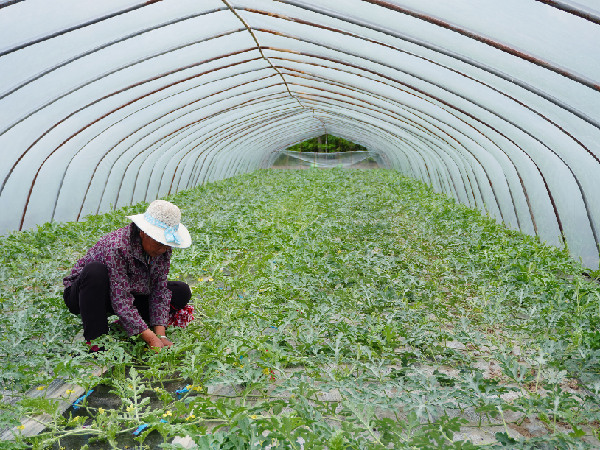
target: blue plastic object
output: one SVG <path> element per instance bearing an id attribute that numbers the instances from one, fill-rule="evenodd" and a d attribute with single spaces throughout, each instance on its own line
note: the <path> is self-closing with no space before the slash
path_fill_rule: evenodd
<path id="1" fill-rule="evenodd" d="M 132 434 L 136 436 L 140 435 L 139 434 L 150 426 L 149 424 L 141 424 Z M 167 423 L 167 421 L 163 419 L 161 419 L 160 422 L 163 423 Z"/>
<path id="2" fill-rule="evenodd" d="M 178 399 L 182 398 L 184 394 L 188 393 L 190 391 L 189 386 L 189 385 L 184 388 L 175 391 L 176 395 L 177 393 Z"/>
<path id="3" fill-rule="evenodd" d="M 73 408 L 74 410 L 78 410 L 80 408 L 79 404 L 93 392 L 93 388 L 92 390 L 90 390 L 85 394 L 76 399 L 73 403 Z"/>
<path id="4" fill-rule="evenodd" d="M 143 431 L 150 426 L 148 425 L 150 424 L 141 424 L 132 434 L 136 436 L 137 436 Z"/>

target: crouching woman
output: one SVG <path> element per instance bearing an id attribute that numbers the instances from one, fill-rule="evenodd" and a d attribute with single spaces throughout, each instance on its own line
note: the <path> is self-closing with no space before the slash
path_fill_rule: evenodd
<path id="1" fill-rule="evenodd" d="M 64 300 L 70 312 L 81 315 L 84 336 L 92 351 L 98 350 L 96 346 L 91 346 L 91 341 L 108 332 L 108 315 L 117 314 L 120 323 L 129 336 L 139 335 L 151 348 L 171 347 L 172 343 L 165 332 L 168 325 L 185 326 L 192 319 L 193 307 L 188 303 L 192 295 L 187 283 L 167 280 L 173 247 L 184 248 L 191 246 L 191 237 L 185 226 L 180 223 L 181 215 L 178 206 L 163 200 L 156 200 L 150 204 L 145 213 L 127 217 L 133 221 L 129 225 L 111 232 L 99 240 L 74 266 L 70 275 L 64 278 Z"/>

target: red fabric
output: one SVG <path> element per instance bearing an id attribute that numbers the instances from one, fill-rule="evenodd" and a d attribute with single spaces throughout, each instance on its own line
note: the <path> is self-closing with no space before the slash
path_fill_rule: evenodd
<path id="1" fill-rule="evenodd" d="M 175 312 L 171 311 L 171 314 L 169 319 L 168 326 L 176 326 L 181 328 L 185 328 L 194 318 L 193 314 L 194 312 L 194 306 L 189 304 L 183 308 Z"/>
<path id="2" fill-rule="evenodd" d="M 102 348 L 95 344 L 93 345 L 92 346 L 91 341 L 86 341 L 86 345 L 88 346 L 88 350 L 91 354 L 92 353 L 103 351 L 103 348 Z"/>

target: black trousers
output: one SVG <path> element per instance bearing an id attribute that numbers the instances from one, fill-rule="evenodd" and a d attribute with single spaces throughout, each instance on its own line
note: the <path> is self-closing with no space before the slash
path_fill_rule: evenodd
<path id="1" fill-rule="evenodd" d="M 71 286 L 65 289 L 63 296 L 66 305 L 72 314 L 81 314 L 84 332 L 84 338 L 89 341 L 108 333 L 108 316 L 114 314 L 110 297 L 110 283 L 108 271 L 105 265 L 99 262 L 91 262 L 85 266 L 79 276 Z M 189 287 L 185 282 L 167 281 L 167 288 L 172 292 L 171 305 L 171 314 L 185 307 L 191 298 L 191 292 Z M 138 311 L 143 320 L 147 323 L 149 322 L 149 295 L 134 295 L 134 306 Z"/>

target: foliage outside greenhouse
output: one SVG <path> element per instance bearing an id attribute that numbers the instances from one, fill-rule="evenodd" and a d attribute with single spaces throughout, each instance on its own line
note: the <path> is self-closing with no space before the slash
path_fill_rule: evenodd
<path id="1" fill-rule="evenodd" d="M 600 290 L 595 273 L 583 275 L 584 268 L 563 250 L 542 244 L 539 239 L 515 232 L 391 170 L 347 171 L 334 169 L 287 172 L 261 171 L 212 184 L 168 198 L 180 206 L 195 243 L 190 249 L 174 252 L 170 277 L 192 283 L 197 318 L 186 330 L 169 330 L 176 346 L 156 354 L 116 330 L 99 341 L 109 349 L 93 358 L 75 338 L 81 323 L 63 306 L 61 278 L 100 236 L 128 222 L 124 215 L 144 211 L 145 203 L 71 224 L 48 223 L 31 232 L 12 233 L 0 243 L 1 323 L 1 386 L 14 402 L 2 402 L 0 427 L 19 426 L 21 418 L 48 414 L 48 428 L 38 436 L 1 442 L 4 448 L 146 448 L 177 448 L 175 436 L 191 436 L 200 449 L 269 448 L 273 449 L 494 448 L 592 448 L 598 444 L 600 408 Z M 57 376 L 94 391 L 62 415 L 54 400 L 24 396 L 29 388 L 42 390 Z M 91 367 L 110 367 L 103 379 L 88 375 Z"/>
<path id="2" fill-rule="evenodd" d="M 307 152 L 315 152 L 334 153 L 360 151 L 367 151 L 367 149 L 363 146 L 347 140 L 343 138 L 327 134 L 306 140 L 292 146 L 287 149 L 288 151 Z"/>

